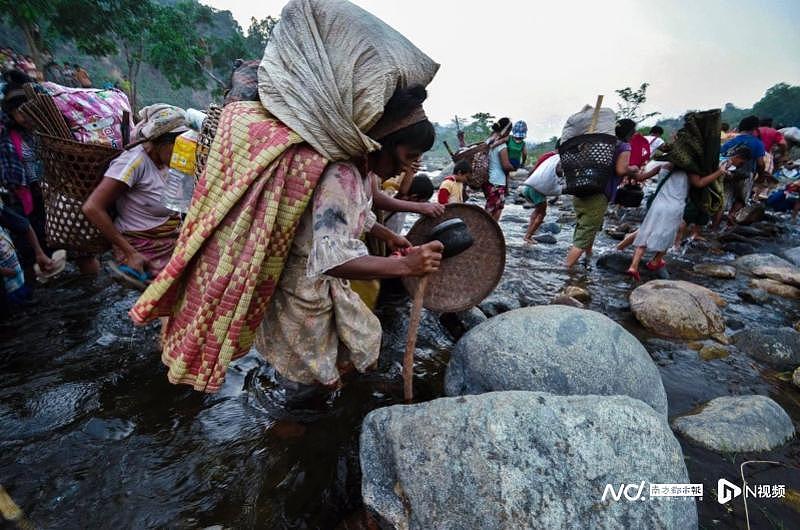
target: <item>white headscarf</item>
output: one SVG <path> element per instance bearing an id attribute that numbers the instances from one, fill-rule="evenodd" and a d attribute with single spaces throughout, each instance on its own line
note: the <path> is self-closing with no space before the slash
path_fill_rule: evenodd
<path id="1" fill-rule="evenodd" d="M 345 160 L 361 156 L 381 146 L 365 134 L 380 119 L 386 104 L 397 88 L 419 84 L 427 87 L 440 66 L 398 32 L 373 15 L 345 0 L 291 0 L 283 9 L 280 19 L 267 46 L 259 70 L 259 93 L 261 101 L 267 110 L 297 133 L 328 160 Z"/>
<path id="2" fill-rule="evenodd" d="M 140 120 L 134 127 L 132 141 L 137 142 L 151 140 L 168 133 L 181 133 L 190 130 L 186 125 L 186 114 L 183 109 L 167 104 L 160 103 L 145 107 L 139 112 Z"/>

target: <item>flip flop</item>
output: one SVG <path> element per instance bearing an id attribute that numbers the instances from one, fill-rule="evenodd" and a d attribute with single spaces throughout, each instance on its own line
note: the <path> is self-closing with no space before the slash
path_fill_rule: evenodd
<path id="1" fill-rule="evenodd" d="M 640 282 L 641 280 L 640 274 L 638 270 L 630 269 L 628 269 L 625 274 L 629 276 L 635 280 L 636 282 Z"/>
<path id="2" fill-rule="evenodd" d="M 651 262 L 647 262 L 646 265 L 647 269 L 654 272 L 658 271 L 662 269 L 666 266 L 666 261 L 662 259 L 658 264 L 654 265 Z"/>
<path id="3" fill-rule="evenodd" d="M 140 272 L 124 264 L 118 264 L 113 261 L 109 261 L 108 266 L 112 275 L 115 279 L 128 286 L 138 290 L 143 291 L 147 288 L 151 277 L 145 272 Z"/>
<path id="4" fill-rule="evenodd" d="M 52 254 L 51 259 L 55 262 L 53 270 L 45 271 L 41 270 L 38 264 L 34 264 L 34 271 L 38 282 L 45 283 L 62 272 L 65 268 L 67 255 L 65 250 L 57 250 Z"/>

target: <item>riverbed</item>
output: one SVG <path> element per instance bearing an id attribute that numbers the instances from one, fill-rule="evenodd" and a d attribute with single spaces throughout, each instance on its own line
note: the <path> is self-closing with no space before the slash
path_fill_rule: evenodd
<path id="1" fill-rule="evenodd" d="M 378 371 L 353 378 L 338 392 L 302 397 L 282 386 L 272 369 L 253 351 L 232 365 L 222 391 L 211 396 L 168 384 L 157 345 L 158 325 L 134 329 L 126 314 L 137 295 L 104 276 L 89 278 L 72 271 L 36 290 L 34 304 L 10 320 L 0 321 L 0 482 L 37 528 L 230 528 L 335 528 L 361 510 L 358 435 L 362 419 L 372 409 L 403 402 L 399 367 L 409 301 L 396 293 L 385 295 L 379 313 L 385 332 Z M 624 275 L 594 265 L 567 273 L 560 266 L 571 239 L 569 208 L 550 207 L 547 221 L 565 221 L 555 244 L 523 245 L 522 240 L 530 210 L 510 203 L 500 220 L 508 243 L 506 272 L 494 296 L 517 300 L 522 306 L 547 304 L 567 285 L 580 285 L 592 295 L 587 308 L 604 313 L 638 337 L 658 365 L 668 397 L 670 417 L 685 414 L 714 397 L 731 394 L 765 394 L 780 404 L 800 427 L 800 391 L 784 378 L 733 349 L 728 357 L 705 362 L 686 342 L 655 337 L 638 325 L 626 302 L 634 283 Z M 691 481 L 704 483 L 706 494 L 698 506 L 701 528 L 745 528 L 742 503 L 718 504 L 714 493 L 718 477 L 737 478 L 741 462 L 752 459 L 777 461 L 783 465 L 753 465 L 748 480 L 760 484 L 784 484 L 787 489 L 800 490 L 800 443 L 797 438 L 768 453 L 723 455 L 702 449 L 680 438 Z M 735 256 L 712 248 L 696 247 L 668 256 L 670 278 L 695 282 L 715 290 L 729 303 L 723 310 L 730 334 L 746 327 L 790 326 L 800 319 L 798 304 L 774 296 L 763 306 L 744 303 L 738 296 L 747 279 L 723 280 L 693 274 L 691 265 L 700 261 L 730 263 Z M 425 314 L 418 343 L 415 389 L 418 401 L 440 396 L 448 356 L 456 340 L 434 314 Z M 752 528 L 793 528 L 800 519 L 798 507 L 777 499 L 748 501 Z M 753 241 L 759 252 L 777 252 L 800 241 L 798 228 L 781 221 L 786 230 L 777 239 Z M 604 234 L 597 240 L 596 257 L 617 243 Z M 641 477 L 656 483 L 659 477 Z"/>

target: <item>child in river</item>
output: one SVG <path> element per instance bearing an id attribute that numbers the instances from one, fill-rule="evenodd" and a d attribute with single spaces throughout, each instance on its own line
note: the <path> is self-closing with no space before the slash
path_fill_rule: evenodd
<path id="1" fill-rule="evenodd" d="M 453 171 L 453 175 L 448 176 L 442 181 L 437 194 L 437 200 L 439 204 L 463 203 L 465 199 L 464 186 L 471 174 L 472 170 L 470 163 L 464 159 L 455 164 Z"/>

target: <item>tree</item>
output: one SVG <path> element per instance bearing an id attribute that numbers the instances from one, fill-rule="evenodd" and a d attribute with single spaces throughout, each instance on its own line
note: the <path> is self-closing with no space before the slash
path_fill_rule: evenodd
<path id="1" fill-rule="evenodd" d="M 465 139 L 468 144 L 484 140 L 491 134 L 491 123 L 495 120 L 495 116 L 489 113 L 483 112 L 479 112 L 471 116 L 472 122 L 463 127 L 465 134 Z"/>
<path id="2" fill-rule="evenodd" d="M 800 86 L 793 86 L 786 83 L 778 83 L 767 90 L 765 94 L 753 107 L 753 113 L 762 118 L 772 118 L 775 125 L 779 125 L 794 126 L 800 124 Z"/>
<path id="3" fill-rule="evenodd" d="M 268 16 L 259 22 L 255 17 L 251 17 L 250 25 L 247 31 L 246 42 L 246 48 L 251 58 L 259 58 L 263 56 L 265 48 L 278 22 L 276 17 Z"/>
<path id="4" fill-rule="evenodd" d="M 622 103 L 617 103 L 618 109 L 617 115 L 618 119 L 630 119 L 638 123 L 661 113 L 655 112 L 639 115 L 639 109 L 646 101 L 646 91 L 650 84 L 645 82 L 641 84 L 637 90 L 627 87 L 615 91 L 622 100 Z"/>

